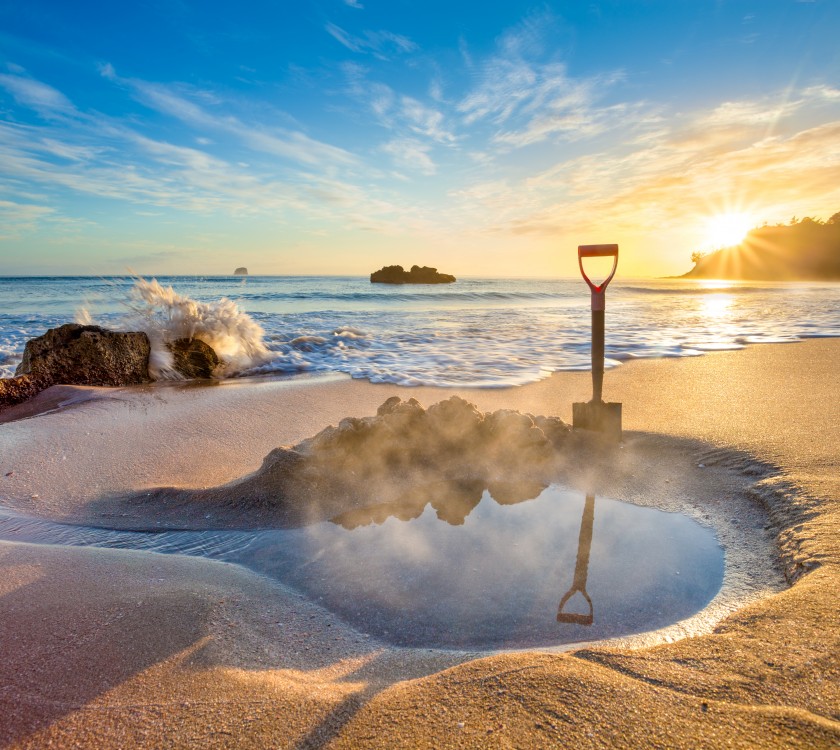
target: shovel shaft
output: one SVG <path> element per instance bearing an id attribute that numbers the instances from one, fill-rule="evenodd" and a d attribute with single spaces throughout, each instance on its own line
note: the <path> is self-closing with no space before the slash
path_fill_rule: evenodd
<path id="1" fill-rule="evenodd" d="M 598 310 L 594 309 L 591 311 L 592 321 L 592 332 L 591 365 L 593 388 L 593 403 L 599 403 L 602 401 L 602 392 L 604 369 L 605 313 L 603 309 Z"/>
<path id="2" fill-rule="evenodd" d="M 589 560 L 592 540 L 594 518 L 595 496 L 587 494 L 586 496 L 579 537 L 579 543 L 573 582 L 573 586 L 579 590 L 585 590 L 587 581 Z"/>

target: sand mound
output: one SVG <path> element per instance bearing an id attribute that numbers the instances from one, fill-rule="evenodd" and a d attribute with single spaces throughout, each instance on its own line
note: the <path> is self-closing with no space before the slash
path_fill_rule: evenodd
<path id="1" fill-rule="evenodd" d="M 390 398 L 379 407 L 376 415 L 362 418 L 350 417 L 293 446 L 278 447 L 266 455 L 258 471 L 221 486 L 207 489 L 157 488 L 103 500 L 100 505 L 109 506 L 110 516 L 141 507 L 148 518 L 151 510 L 158 526 L 185 525 L 192 528 L 222 523 L 240 526 L 268 525 L 286 527 L 303 525 L 334 517 L 364 506 L 399 506 L 404 514 L 425 506 L 426 487 L 447 484 L 452 507 L 470 503 L 488 487 L 506 501 L 533 495 L 534 484 L 546 485 L 555 473 L 571 428 L 560 419 L 504 410 L 484 413 L 457 395 L 425 409 L 416 399 Z M 454 518 L 465 514 L 455 508 Z M 526 489 L 515 489 L 524 480 Z"/>

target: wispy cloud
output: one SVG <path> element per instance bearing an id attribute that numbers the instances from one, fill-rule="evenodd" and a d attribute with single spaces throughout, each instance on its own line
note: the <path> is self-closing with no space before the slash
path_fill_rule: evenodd
<path id="1" fill-rule="evenodd" d="M 134 79 L 117 78 L 111 67 L 108 78 L 129 87 L 140 101 L 159 112 L 173 117 L 189 125 L 228 133 L 237 137 L 250 149 L 311 166 L 320 164 L 329 166 L 353 164 L 359 162 L 354 155 L 345 150 L 310 137 L 304 133 L 277 127 L 247 124 L 232 114 L 216 114 L 171 86 Z M 212 101 L 213 97 L 206 92 L 199 92 L 202 97 Z"/>
<path id="2" fill-rule="evenodd" d="M 365 30 L 361 36 L 354 35 L 331 22 L 325 25 L 326 32 L 352 52 L 372 54 L 381 60 L 387 60 L 389 55 L 413 52 L 419 49 L 417 44 L 405 36 L 384 30 L 376 31 Z"/>
<path id="3" fill-rule="evenodd" d="M 17 102 L 36 111 L 43 116 L 49 117 L 58 114 L 65 114 L 73 111 L 74 107 L 68 98 L 56 89 L 44 83 L 22 75 L 0 74 L 0 85 L 12 94 Z"/>
<path id="4" fill-rule="evenodd" d="M 30 204 L 24 204 L 19 202 L 0 199 L 0 240 L 10 240 L 17 239 L 35 230 L 42 221 L 55 215 L 55 210 L 50 207 Z"/>
<path id="5" fill-rule="evenodd" d="M 378 126 L 387 132 L 387 137 L 380 147 L 380 152 L 387 154 L 397 167 L 427 175 L 434 174 L 437 170 L 432 154 L 433 150 L 442 147 L 450 148 L 457 144 L 458 137 L 453 131 L 443 110 L 434 103 L 426 103 L 415 97 L 399 94 L 388 85 L 367 79 L 367 69 L 354 63 L 347 63 L 342 68 L 348 84 L 347 93 L 366 108 Z"/>
<path id="6" fill-rule="evenodd" d="M 434 175 L 438 169 L 429 154 L 430 146 L 418 140 L 409 138 L 400 138 L 388 142 L 382 146 L 382 151 L 391 156 L 396 166 L 427 175 Z"/>
<path id="7" fill-rule="evenodd" d="M 621 121 L 626 105 L 603 105 L 599 104 L 624 77 L 620 71 L 587 79 L 573 79 L 568 76 L 565 65 L 558 63 L 538 64 L 515 58 L 495 57 L 485 63 L 479 84 L 460 101 L 457 108 L 467 127 L 486 121 L 500 128 L 492 138 L 496 143 L 514 147 L 521 147 L 541 142 L 556 135 L 567 140 L 575 140 L 597 134 Z"/>
<path id="8" fill-rule="evenodd" d="M 209 108 L 218 102 L 213 96 L 190 91 L 194 100 L 177 87 L 119 78 L 111 67 L 101 69 L 102 76 L 122 87 L 155 111 L 171 116 L 188 126 L 185 145 L 168 142 L 141 132 L 135 119 L 126 122 L 98 113 L 86 113 L 73 108 L 66 97 L 45 84 L 30 90 L 55 91 L 49 101 L 58 102 L 73 116 L 27 125 L 0 122 L 0 195 L 4 237 L 21 236 L 46 223 L 70 222 L 62 208 L 66 194 L 94 196 L 102 200 L 123 202 L 143 212 L 152 209 L 198 214 L 261 217 L 274 223 L 286 221 L 309 222 L 325 228 L 339 221 L 343 227 L 353 226 L 397 233 L 418 221 L 416 207 L 385 189 L 378 189 L 369 179 L 378 172 L 367 168 L 358 157 L 345 150 L 317 140 L 301 132 L 258 124 L 246 126 L 243 119 L 218 104 L 218 112 Z M 427 174 L 435 168 L 422 145 L 394 144 L 387 155 L 401 164 Z M 210 152 L 220 140 L 244 155 L 249 152 L 254 158 L 230 158 Z M 40 186 L 42 192 L 31 205 L 21 201 L 25 186 Z M 213 130 L 220 138 L 212 140 L 198 133 Z M 435 124 L 420 115 L 416 118 L 429 129 Z M 357 172 L 364 176 L 364 186 L 353 181 Z M 338 177 L 345 170 L 347 179 Z"/>
<path id="9" fill-rule="evenodd" d="M 425 136 L 437 142 L 446 143 L 454 142 L 456 138 L 444 125 L 444 115 L 440 110 L 430 107 L 411 97 L 403 96 L 400 102 L 400 115 L 408 125 L 409 129 L 419 135 Z"/>
<path id="10" fill-rule="evenodd" d="M 504 208 L 486 230 L 492 233 L 559 235 L 574 232 L 596 231 L 600 222 L 638 232 L 653 232 L 663 228 L 684 226 L 687 221 L 710 212 L 710 206 L 726 204 L 739 196 L 749 196 L 752 203 L 766 207 L 785 206 L 788 212 L 806 195 L 820 195 L 828 206 L 840 203 L 840 183 L 835 179 L 840 163 L 840 120 L 782 135 L 763 136 L 767 118 L 758 115 L 769 102 L 749 100 L 725 103 L 711 112 L 698 112 L 672 118 L 670 127 L 663 124 L 659 139 L 644 141 L 624 151 L 597 151 L 570 159 L 517 183 L 493 183 L 471 199 L 484 201 L 497 210 Z M 705 123 L 739 121 L 745 128 L 752 126 L 753 137 L 745 139 L 745 129 L 708 130 L 706 138 L 700 137 Z"/>

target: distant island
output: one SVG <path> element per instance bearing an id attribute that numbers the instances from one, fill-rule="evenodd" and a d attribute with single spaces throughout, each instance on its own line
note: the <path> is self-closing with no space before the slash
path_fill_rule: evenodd
<path id="1" fill-rule="evenodd" d="M 431 284 L 452 283 L 457 280 L 453 275 L 441 273 L 435 268 L 425 266 L 421 267 L 414 265 L 407 273 L 400 264 L 391 266 L 387 266 L 370 274 L 370 282 L 375 283 L 402 284 Z"/>
<path id="2" fill-rule="evenodd" d="M 810 217 L 798 220 L 794 217 L 789 224 L 766 225 L 752 229 L 739 245 L 723 248 L 708 254 L 692 253 L 693 269 L 680 278 L 780 281 L 840 281 L 840 211 L 824 222 Z"/>
<path id="3" fill-rule="evenodd" d="M 248 271 L 246 267 L 239 267 L 234 270 L 234 275 L 242 275 L 246 276 L 248 275 Z"/>

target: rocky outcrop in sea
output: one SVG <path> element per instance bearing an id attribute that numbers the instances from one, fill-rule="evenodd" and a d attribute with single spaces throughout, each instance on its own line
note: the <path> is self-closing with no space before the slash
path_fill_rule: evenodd
<path id="1" fill-rule="evenodd" d="M 436 268 L 426 266 L 422 267 L 415 265 L 411 267 L 410 271 L 406 271 L 399 265 L 386 266 L 370 275 L 370 282 L 375 283 L 404 284 L 430 284 L 453 283 L 457 279 L 452 275 L 438 272 Z"/>

